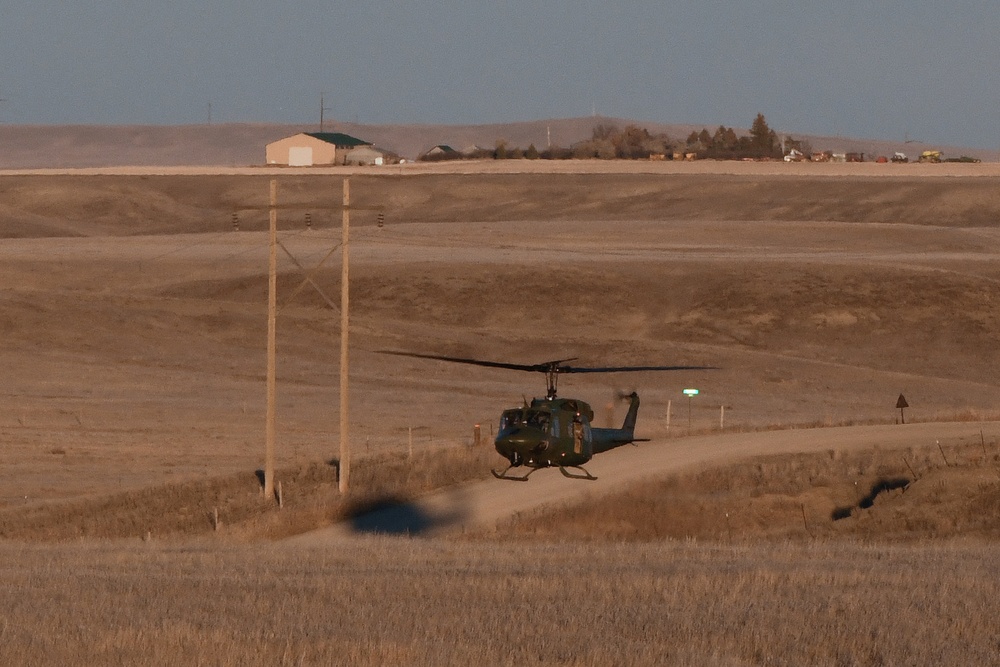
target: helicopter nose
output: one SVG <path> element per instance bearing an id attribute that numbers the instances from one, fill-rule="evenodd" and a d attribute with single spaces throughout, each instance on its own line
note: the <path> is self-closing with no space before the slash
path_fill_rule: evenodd
<path id="1" fill-rule="evenodd" d="M 522 432 L 515 433 L 506 435 L 497 439 L 496 445 L 512 449 L 523 450 L 530 447 L 535 444 L 535 440 Z"/>
<path id="2" fill-rule="evenodd" d="M 518 452 L 526 454 L 532 451 L 538 444 L 538 437 L 529 431 L 519 430 L 497 438 L 496 443 L 497 450 L 506 455 L 512 452 Z"/>
<path id="3" fill-rule="evenodd" d="M 497 451 L 508 458 L 515 453 L 528 457 L 544 452 L 549 448 L 549 443 L 547 439 L 542 439 L 536 433 L 521 431 L 514 433 L 508 434 L 501 438 L 498 438 L 495 444 Z"/>

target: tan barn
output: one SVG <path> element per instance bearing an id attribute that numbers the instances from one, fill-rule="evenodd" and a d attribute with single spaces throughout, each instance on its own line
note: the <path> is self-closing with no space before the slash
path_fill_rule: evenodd
<path id="1" fill-rule="evenodd" d="M 326 165 L 345 165 L 347 155 L 350 151 L 359 147 L 370 147 L 372 143 L 341 133 L 322 132 L 324 133 L 301 133 L 267 144 L 266 149 L 266 163 L 270 165 L 303 166 Z"/>

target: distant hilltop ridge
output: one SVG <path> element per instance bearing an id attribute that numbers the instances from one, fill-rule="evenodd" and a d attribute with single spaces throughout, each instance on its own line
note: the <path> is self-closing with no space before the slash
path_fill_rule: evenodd
<path id="1" fill-rule="evenodd" d="M 0 125 L 0 169 L 75 168 L 126 166 L 250 166 L 264 164 L 264 148 L 267 143 L 301 132 L 319 131 L 317 124 L 258 124 L 224 123 L 214 124 L 169 126 L 141 125 L 119 126 L 83 125 Z M 366 140 L 410 160 L 434 146 L 444 144 L 463 152 L 474 147 L 493 148 L 501 139 L 509 146 L 526 148 L 532 144 L 541 151 L 549 145 L 563 147 L 591 138 L 594 126 L 601 124 L 622 127 L 632 123 L 653 133 L 666 133 L 677 142 L 684 142 L 690 133 L 704 128 L 712 132 L 719 125 L 666 124 L 599 116 L 478 125 L 373 125 L 333 121 L 325 123 L 323 130 L 341 132 Z M 995 150 L 963 148 L 926 143 L 859 139 L 789 133 L 792 138 L 808 141 L 815 150 L 865 153 L 867 159 L 900 151 L 915 159 L 923 149 L 941 150 L 947 158 L 964 155 L 994 162 L 1000 157 Z M 746 132 L 746 128 L 734 128 L 738 132 Z"/>

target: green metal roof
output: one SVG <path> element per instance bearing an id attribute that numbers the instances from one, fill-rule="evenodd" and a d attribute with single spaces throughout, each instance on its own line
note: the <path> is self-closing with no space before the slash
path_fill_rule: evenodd
<path id="1" fill-rule="evenodd" d="M 304 133 L 309 136 L 333 145 L 341 147 L 354 147 L 359 146 L 372 145 L 372 143 L 346 134 L 333 132 L 319 132 L 317 133 Z"/>

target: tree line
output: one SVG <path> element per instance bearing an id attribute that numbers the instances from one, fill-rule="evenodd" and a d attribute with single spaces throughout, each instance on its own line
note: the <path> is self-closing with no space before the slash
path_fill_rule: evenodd
<path id="1" fill-rule="evenodd" d="M 686 145 L 687 151 L 697 153 L 698 157 L 713 159 L 782 159 L 784 149 L 804 150 L 803 142 L 787 138 L 783 147 L 776 132 L 769 127 L 763 114 L 758 113 L 752 124 L 748 135 L 738 135 L 733 128 L 721 125 L 711 133 L 705 127 L 699 132 L 693 132 L 688 136 Z"/>
<path id="2" fill-rule="evenodd" d="M 420 160 L 431 161 L 466 159 L 653 159 L 673 159 L 676 154 L 686 155 L 694 153 L 698 158 L 721 159 L 782 159 L 782 146 L 776 132 L 769 127 L 763 113 L 758 113 L 747 134 L 740 135 L 732 128 L 721 125 L 711 133 L 706 127 L 699 132 L 692 132 L 684 142 L 675 141 L 665 133 L 652 134 L 645 128 L 630 124 L 621 129 L 609 124 L 598 124 L 593 128 L 591 137 L 570 147 L 550 147 L 540 150 L 532 143 L 526 148 L 509 145 L 504 139 L 497 140 L 493 148 L 477 148 L 465 153 L 457 151 L 421 156 Z M 807 149 L 802 142 L 786 139 L 785 148 Z"/>

